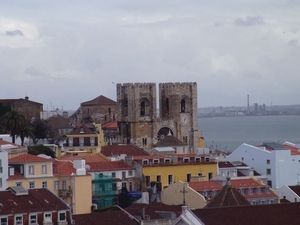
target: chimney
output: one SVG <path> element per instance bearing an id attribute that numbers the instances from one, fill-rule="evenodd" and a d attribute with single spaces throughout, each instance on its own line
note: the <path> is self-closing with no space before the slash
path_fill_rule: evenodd
<path id="1" fill-rule="evenodd" d="M 28 102 L 29 98 L 28 96 L 27 96 L 25 96 L 25 100 L 27 100 Z"/>

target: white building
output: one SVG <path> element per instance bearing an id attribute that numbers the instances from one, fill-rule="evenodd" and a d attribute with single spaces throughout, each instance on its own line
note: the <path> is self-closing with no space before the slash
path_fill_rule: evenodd
<path id="1" fill-rule="evenodd" d="M 284 185 L 276 190 L 276 192 L 280 198 L 281 199 L 285 199 L 291 202 L 300 202 L 300 186 L 298 185 L 292 186 Z"/>
<path id="2" fill-rule="evenodd" d="M 284 185 L 296 185 L 299 179 L 300 169 L 300 151 L 295 147 L 296 145 L 292 143 L 286 142 L 281 145 L 274 142 L 268 143 L 263 143 L 263 145 L 256 147 L 245 143 L 240 146 L 234 151 L 225 159 L 228 161 L 241 161 L 251 167 L 260 174 L 266 176 L 268 185 L 275 189 L 276 189 Z"/>
<path id="3" fill-rule="evenodd" d="M 8 172 L 8 154 L 4 149 L 0 147 L 0 191 L 6 190 L 7 186 Z"/>

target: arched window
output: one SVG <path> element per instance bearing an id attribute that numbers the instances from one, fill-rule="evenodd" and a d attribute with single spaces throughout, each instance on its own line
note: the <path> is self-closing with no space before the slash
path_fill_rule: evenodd
<path id="1" fill-rule="evenodd" d="M 150 101 L 148 99 L 144 98 L 141 100 L 140 107 L 140 116 L 148 116 L 150 113 Z"/>
<path id="2" fill-rule="evenodd" d="M 240 192 L 243 196 L 244 194 L 244 188 L 240 188 Z"/>
<path id="3" fill-rule="evenodd" d="M 165 158 L 164 161 L 165 164 L 170 164 L 171 163 L 171 159 L 169 158 Z"/>
<path id="4" fill-rule="evenodd" d="M 184 163 L 189 163 L 190 162 L 190 158 L 188 157 L 184 157 L 183 160 Z"/>
<path id="5" fill-rule="evenodd" d="M 145 102 L 141 102 L 141 105 L 140 110 L 141 110 L 140 114 L 141 116 L 145 116 Z"/>
<path id="6" fill-rule="evenodd" d="M 166 112 L 169 113 L 169 98 L 166 98 Z"/>
<path id="7" fill-rule="evenodd" d="M 181 100 L 181 112 L 185 112 L 186 111 L 185 100 L 183 100 L 185 99 Z"/>
<path id="8" fill-rule="evenodd" d="M 149 164 L 149 160 L 147 159 L 143 159 L 142 162 L 143 165 L 145 165 Z"/>
<path id="9" fill-rule="evenodd" d="M 201 157 L 195 157 L 194 160 L 196 162 L 201 162 Z"/>

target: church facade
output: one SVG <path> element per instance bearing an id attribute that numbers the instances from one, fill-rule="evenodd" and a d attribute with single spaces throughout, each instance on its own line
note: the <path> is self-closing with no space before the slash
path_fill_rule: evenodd
<path id="1" fill-rule="evenodd" d="M 146 150 L 150 149 L 160 140 L 170 133 L 181 141 L 189 146 L 189 152 L 194 152 L 198 145 L 199 135 L 197 115 L 197 82 L 186 82 L 184 83 L 160 83 L 157 90 L 156 83 L 133 83 L 117 84 L 117 115 L 118 127 L 120 135 L 120 142 L 126 144 L 134 144 Z"/>

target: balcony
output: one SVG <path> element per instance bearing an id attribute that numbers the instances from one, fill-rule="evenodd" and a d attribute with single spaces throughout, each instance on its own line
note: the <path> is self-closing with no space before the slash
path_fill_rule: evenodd
<path id="1" fill-rule="evenodd" d="M 58 190 L 59 197 L 63 197 L 64 198 L 68 197 L 72 197 L 72 190 L 70 189 L 67 190 L 61 189 Z"/>

